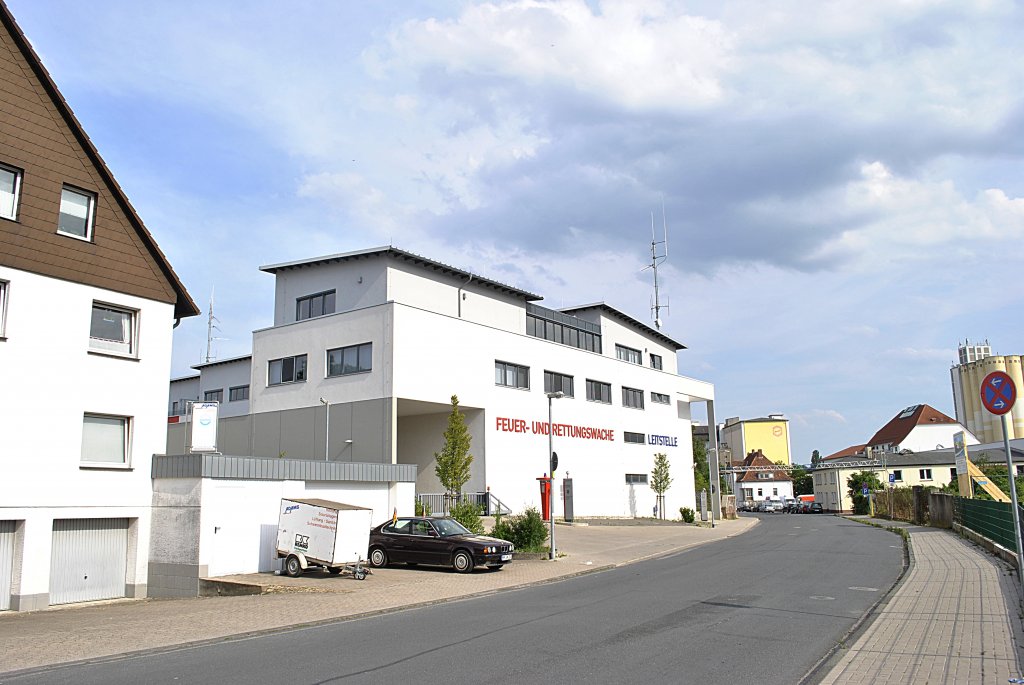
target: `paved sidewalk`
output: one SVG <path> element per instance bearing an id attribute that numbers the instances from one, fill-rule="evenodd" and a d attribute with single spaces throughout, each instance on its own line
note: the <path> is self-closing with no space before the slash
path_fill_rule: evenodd
<path id="1" fill-rule="evenodd" d="M 1022 674 L 1021 590 L 1013 568 L 950 531 L 903 525 L 909 530 L 912 559 L 908 573 L 887 600 L 876 609 L 869 624 L 852 645 L 840 650 L 838 661 L 820 682 L 824 685 L 864 683 L 1004 683 Z M 884 526 L 895 525 L 890 521 L 871 520 Z"/>
<path id="2" fill-rule="evenodd" d="M 557 544 L 564 556 L 555 561 L 516 561 L 495 572 L 480 571 L 467 575 L 436 569 L 395 567 L 375 570 L 365 581 L 310 573 L 299 580 L 262 574 L 262 581 L 279 587 L 275 594 L 168 600 L 123 600 L 85 605 L 71 605 L 30 613 L 0 612 L 0 673 L 75 661 L 100 659 L 126 653 L 154 650 L 348 618 L 462 598 L 569 577 L 672 552 L 743 533 L 758 522 L 754 517 L 722 522 L 714 529 L 689 526 L 627 526 L 557 527 Z"/>

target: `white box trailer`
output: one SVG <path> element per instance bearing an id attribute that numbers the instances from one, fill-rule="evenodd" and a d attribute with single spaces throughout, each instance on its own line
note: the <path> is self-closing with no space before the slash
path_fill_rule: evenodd
<path id="1" fill-rule="evenodd" d="M 310 566 L 322 566 L 334 575 L 345 570 L 351 571 L 356 578 L 362 580 L 368 571 L 361 565 L 367 553 L 370 530 L 372 526 L 372 509 L 320 499 L 282 499 L 277 540 L 277 556 L 285 560 L 284 569 L 288 576 L 297 577 Z"/>

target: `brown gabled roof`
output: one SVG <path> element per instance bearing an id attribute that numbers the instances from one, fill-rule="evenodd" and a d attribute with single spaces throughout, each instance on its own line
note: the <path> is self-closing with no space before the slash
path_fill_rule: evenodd
<path id="1" fill-rule="evenodd" d="M 822 458 L 822 461 L 845 458 L 862 454 L 866 445 L 864 444 L 851 446 Z"/>
<path id="2" fill-rule="evenodd" d="M 96 171 L 111 190 L 114 199 L 133 227 L 176 296 L 174 314 L 177 319 L 197 315 L 200 311 L 138 215 L 61 93 L 50 75 L 4 2 L 0 0 L 0 20 L 40 85 Z"/>
<path id="3" fill-rule="evenodd" d="M 917 425 L 928 425 L 957 424 L 956 420 L 925 404 L 910 406 L 900 412 L 874 435 L 867 444 L 872 447 L 886 445 L 899 445 Z"/>
<path id="4" fill-rule="evenodd" d="M 767 473 L 765 471 L 748 471 L 738 478 L 737 482 L 751 483 L 756 482 L 793 481 L 785 468 L 773 462 L 766 457 L 761 450 L 756 450 L 748 454 L 742 463 L 743 466 L 778 467 L 768 472 L 772 477 L 767 479 L 759 477 L 759 474 Z"/>

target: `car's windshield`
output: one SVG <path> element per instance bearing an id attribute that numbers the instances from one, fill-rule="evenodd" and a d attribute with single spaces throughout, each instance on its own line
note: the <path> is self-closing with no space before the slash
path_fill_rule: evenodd
<path id="1" fill-rule="evenodd" d="M 434 526 L 442 537 L 447 536 L 465 534 L 470 534 L 470 531 L 453 519 L 435 519 L 433 522 Z"/>

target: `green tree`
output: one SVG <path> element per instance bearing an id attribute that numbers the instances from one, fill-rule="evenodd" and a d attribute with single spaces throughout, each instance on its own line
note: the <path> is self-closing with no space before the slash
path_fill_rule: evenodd
<path id="1" fill-rule="evenodd" d="M 815 466 L 821 461 L 821 457 L 819 451 L 815 449 L 812 451 L 811 460 L 811 466 Z"/>
<path id="2" fill-rule="evenodd" d="M 665 511 L 664 494 L 669 488 L 673 480 L 670 474 L 670 465 L 666 454 L 662 453 L 655 453 L 654 466 L 651 473 L 651 488 L 656 494 L 657 498 L 658 514 L 660 518 L 665 518 Z"/>
<path id="3" fill-rule="evenodd" d="M 883 486 L 874 471 L 861 471 L 851 474 L 847 479 L 847 483 L 848 491 L 854 505 L 854 514 L 869 514 L 869 499 L 862 494 L 862 488 L 866 485 L 870 491 L 881 490 Z"/>
<path id="4" fill-rule="evenodd" d="M 793 481 L 794 495 L 806 495 L 813 494 L 813 476 L 807 469 L 801 466 L 794 466 L 791 473 Z"/>
<path id="5" fill-rule="evenodd" d="M 459 402 L 456 395 L 451 395 L 452 408 L 444 435 L 444 445 L 441 452 L 433 454 L 436 461 L 435 473 L 446 492 L 446 500 L 458 499 L 464 485 L 469 479 L 473 457 L 469 452 L 471 444 L 471 438 L 463 416 L 459 411 Z"/>
<path id="6" fill-rule="evenodd" d="M 700 490 L 709 490 L 710 496 L 709 480 L 709 468 L 707 460 L 707 450 L 706 443 L 699 439 L 694 437 L 692 441 L 693 448 L 694 468 L 694 482 L 695 492 L 699 498 Z"/>

